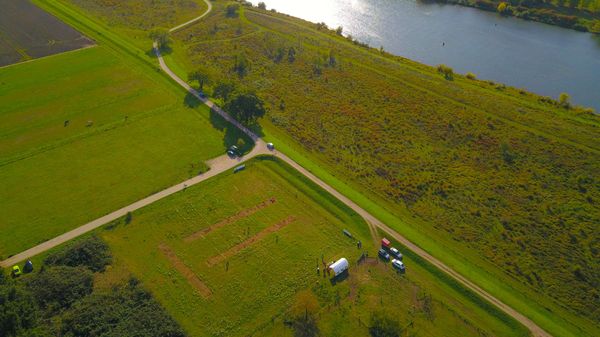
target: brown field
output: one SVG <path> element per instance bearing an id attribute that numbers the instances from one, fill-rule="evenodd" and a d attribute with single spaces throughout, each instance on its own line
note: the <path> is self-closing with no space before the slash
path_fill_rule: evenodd
<path id="1" fill-rule="evenodd" d="M 90 46 L 94 44 L 92 40 L 84 36 L 79 32 L 28 1 L 0 0 L 0 46 L 0 67 L 15 63 Z"/>
<path id="2" fill-rule="evenodd" d="M 211 291 L 201 279 L 188 267 L 185 264 L 176 254 L 170 247 L 163 243 L 159 245 L 159 249 L 167 258 L 170 262 L 181 275 L 184 276 L 191 286 L 193 286 L 203 298 L 209 298 L 212 293 Z"/>

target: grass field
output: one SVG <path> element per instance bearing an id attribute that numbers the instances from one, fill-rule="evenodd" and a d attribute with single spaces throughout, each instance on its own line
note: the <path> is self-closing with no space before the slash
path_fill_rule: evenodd
<path id="1" fill-rule="evenodd" d="M 104 46 L 100 46 L 10 67 L 0 70 L 0 94 L 4 104 L 0 108 L 0 195 L 0 257 L 18 252 L 194 175 L 206 169 L 204 161 L 222 154 L 225 148 L 224 135 L 204 107 L 188 108 L 178 90 L 173 91 L 169 82 L 161 82 L 145 75 Z"/>
<path id="2" fill-rule="evenodd" d="M 250 72 L 239 82 L 266 98 L 271 111 L 262 126 L 270 139 L 280 140 L 278 147 L 414 241 L 492 293 L 530 317 L 556 336 L 596 335 L 598 324 L 594 322 L 598 298 L 594 293 L 597 268 L 597 234 L 592 231 L 596 219 L 597 177 L 588 173 L 598 172 L 597 118 L 588 114 L 559 108 L 540 101 L 539 97 L 514 89 L 455 76 L 454 81 L 445 81 L 431 68 L 383 53 L 370 51 L 307 23 L 287 17 L 272 18 L 256 12 L 225 20 L 223 12 L 217 11 L 204 24 L 179 33 L 175 46 L 189 46 L 170 55 L 170 61 L 179 61 L 180 74 L 201 67 L 212 74 L 214 82 L 231 75 L 236 56 L 243 49 L 251 63 Z M 107 30 L 104 26 L 55 1 L 48 1 L 59 16 L 88 34 L 106 42 L 110 49 L 124 51 L 149 69 L 152 64 L 142 51 L 133 47 L 139 43 Z M 281 48 L 288 52 L 292 46 L 297 52 L 294 62 L 274 62 Z M 489 241 L 496 245 L 495 252 L 482 249 Z M 215 33 L 233 41 L 213 39 Z M 533 176 L 538 184 L 523 184 Z M 388 167 L 375 171 L 380 163 L 388 163 Z M 505 262 L 528 268 L 518 270 Z M 482 177 L 498 179 L 492 184 Z M 491 190 L 500 200 L 489 198 Z M 436 182 L 445 182 L 446 186 L 431 185 Z M 548 228 L 539 224 L 558 224 Z M 577 269 L 574 261 L 584 265 Z"/>
<path id="3" fill-rule="evenodd" d="M 456 75 L 452 81 L 446 80 L 432 68 L 381 52 L 367 49 L 309 23 L 285 16 L 242 8 L 238 17 L 226 17 L 221 2 L 203 22 L 175 34 L 174 52 L 167 61 L 177 65 L 180 73 L 200 69 L 211 76 L 214 84 L 235 77 L 238 85 L 258 92 L 268 103 L 270 110 L 262 126 L 269 139 L 289 144 L 285 148 L 301 155 L 294 158 L 315 171 L 383 219 L 388 218 L 395 228 L 446 262 L 537 321 L 552 333 L 562 336 L 594 335 L 599 331 L 598 260 L 598 234 L 595 228 L 600 218 L 597 205 L 600 146 L 597 135 L 600 124 L 597 116 L 577 110 L 560 108 L 533 94 L 494 83 L 472 80 Z M 241 77 L 233 70 L 240 57 L 249 61 L 248 71 Z M 291 49 L 295 51 L 293 61 L 288 57 Z"/>
<path id="4" fill-rule="evenodd" d="M 37 7 L 27 0 L 22 1 L 0 0 L 0 37 L 0 67 L 19 62 L 85 47 L 94 44 L 91 40 L 59 20 L 55 17 Z"/>
<path id="5" fill-rule="evenodd" d="M 114 270 L 107 272 L 107 282 L 127 276 L 127 271 L 140 278 L 167 310 L 191 336 L 292 336 L 292 331 L 283 324 L 295 302 L 295 295 L 303 290 L 311 290 L 319 300 L 318 326 L 324 336 L 366 336 L 371 311 L 384 309 L 394 313 L 408 335 L 431 336 L 479 336 L 483 335 L 524 336 L 528 334 L 525 329 L 490 306 L 482 305 L 467 291 L 435 275 L 423 261 L 407 256 L 408 273 L 399 275 L 390 266 L 372 258 L 360 266 L 355 263 L 364 250 L 375 257 L 376 246 L 365 223 L 355 214 L 291 169 L 275 160 L 265 158 L 251 161 L 245 170 L 238 174 L 228 173 L 186 190 L 134 213 L 130 224 L 121 222 L 109 226 L 100 234 L 110 246 L 114 257 Z M 336 284 L 316 273 L 317 264 L 322 270 L 321 260 L 330 261 L 344 256 L 352 263 L 349 276 Z M 348 229 L 356 238 L 351 239 L 343 235 L 342 229 Z M 363 250 L 357 249 L 355 240 L 363 241 Z"/>

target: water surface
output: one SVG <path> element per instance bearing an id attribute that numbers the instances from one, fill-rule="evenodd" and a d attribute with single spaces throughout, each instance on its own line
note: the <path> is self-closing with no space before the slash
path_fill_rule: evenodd
<path id="1" fill-rule="evenodd" d="M 461 6 L 438 4 L 427 4 L 411 0 L 263 0 L 269 8 L 314 22 L 324 22 L 331 27 L 343 26 L 344 32 L 374 47 L 383 46 L 385 50 L 429 65 L 447 64 L 460 73 L 473 72 L 481 79 L 488 79 L 556 98 L 562 92 L 568 92 L 575 103 L 600 109 L 600 37 L 589 33 L 583 33 L 550 25 L 507 17 L 503 17 L 498 14 Z M 260 1 L 253 0 L 254 5 Z"/>

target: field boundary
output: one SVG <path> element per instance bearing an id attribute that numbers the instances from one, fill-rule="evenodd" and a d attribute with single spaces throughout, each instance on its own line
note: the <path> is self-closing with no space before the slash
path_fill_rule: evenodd
<path id="1" fill-rule="evenodd" d="M 226 259 L 231 257 L 235 255 L 242 250 L 255 243 L 262 240 L 269 234 L 276 232 L 290 224 L 296 220 L 296 218 L 292 216 L 288 216 L 288 217 L 264 229 L 248 239 L 230 248 L 226 251 L 218 255 L 213 256 L 206 261 L 207 265 L 211 267 L 221 262 Z"/>
<path id="2" fill-rule="evenodd" d="M 170 247 L 163 243 L 158 246 L 159 249 L 177 270 L 181 274 L 186 278 L 190 285 L 194 287 L 203 298 L 208 299 L 212 294 L 212 292 L 208 286 L 188 267 L 184 263 L 176 254 Z"/>
<path id="3" fill-rule="evenodd" d="M 214 230 L 221 228 L 227 225 L 249 216 L 275 203 L 276 203 L 276 199 L 273 197 L 256 205 L 241 211 L 214 224 L 208 227 L 193 233 L 190 235 L 184 238 L 184 242 L 189 243 L 194 241 L 200 238 L 204 238 L 206 235 Z"/>

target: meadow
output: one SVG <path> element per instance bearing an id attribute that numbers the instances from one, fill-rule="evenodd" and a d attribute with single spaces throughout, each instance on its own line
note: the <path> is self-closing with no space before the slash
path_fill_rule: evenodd
<path id="1" fill-rule="evenodd" d="M 169 59 L 183 73 L 199 69 L 210 76 L 212 84 L 234 80 L 239 89 L 255 90 L 266 102 L 270 111 L 260 125 L 267 138 L 286 143 L 285 151 L 296 152 L 295 159 L 316 169 L 320 174 L 333 173 L 326 180 L 350 195 L 368 209 L 380 209 L 374 214 L 392 219 L 394 227 L 453 267 L 472 277 L 490 291 L 524 312 L 556 335 L 594 335 L 599 331 L 600 309 L 597 224 L 600 220 L 597 204 L 600 193 L 598 181 L 600 146 L 597 135 L 600 124 L 597 116 L 582 108 L 562 107 L 553 100 L 500 84 L 454 75 L 447 80 L 433 68 L 373 49 L 338 35 L 325 27 L 282 15 L 241 6 L 236 16 L 225 15 L 225 2 L 216 2 L 216 8 L 202 23 L 176 33 L 173 53 Z M 240 58 L 247 62 L 246 72 L 237 72 Z"/>
<path id="2" fill-rule="evenodd" d="M 210 121 L 208 108 L 187 106 L 180 91 L 174 90 L 170 83 L 146 75 L 104 45 L 0 69 L 0 94 L 3 103 L 0 107 L 0 212 L 0 256 L 5 257 L 23 250 L 206 170 L 205 160 L 221 155 L 225 148 L 225 131 L 218 121 Z"/>
<path id="3" fill-rule="evenodd" d="M 286 165 L 268 156 L 249 161 L 246 170 L 236 174 L 228 172 L 133 213 L 130 222 L 118 221 L 97 232 L 110 246 L 114 258 L 113 265 L 98 282 L 105 287 L 131 274 L 140 280 L 190 336 L 293 336 L 293 330 L 288 326 L 298 302 L 303 303 L 298 294 L 311 294 L 317 304 L 313 311 L 319 329 L 324 336 L 369 336 L 371 314 L 376 311 L 385 311 L 397 319 L 406 335 L 433 336 L 526 336 L 529 332 L 507 316 L 458 285 L 435 274 L 435 269 L 410 254 L 404 258 L 409 272 L 399 275 L 391 266 L 376 259 L 379 237 L 373 238 L 366 224 L 360 217 Z M 323 274 L 322 261 L 329 262 L 345 256 L 351 265 L 348 275 L 333 282 Z M 358 266 L 357 261 L 365 251 L 370 257 Z M 343 228 L 352 233 L 353 239 L 343 235 Z M 362 249 L 357 248 L 357 239 L 363 243 Z"/>

